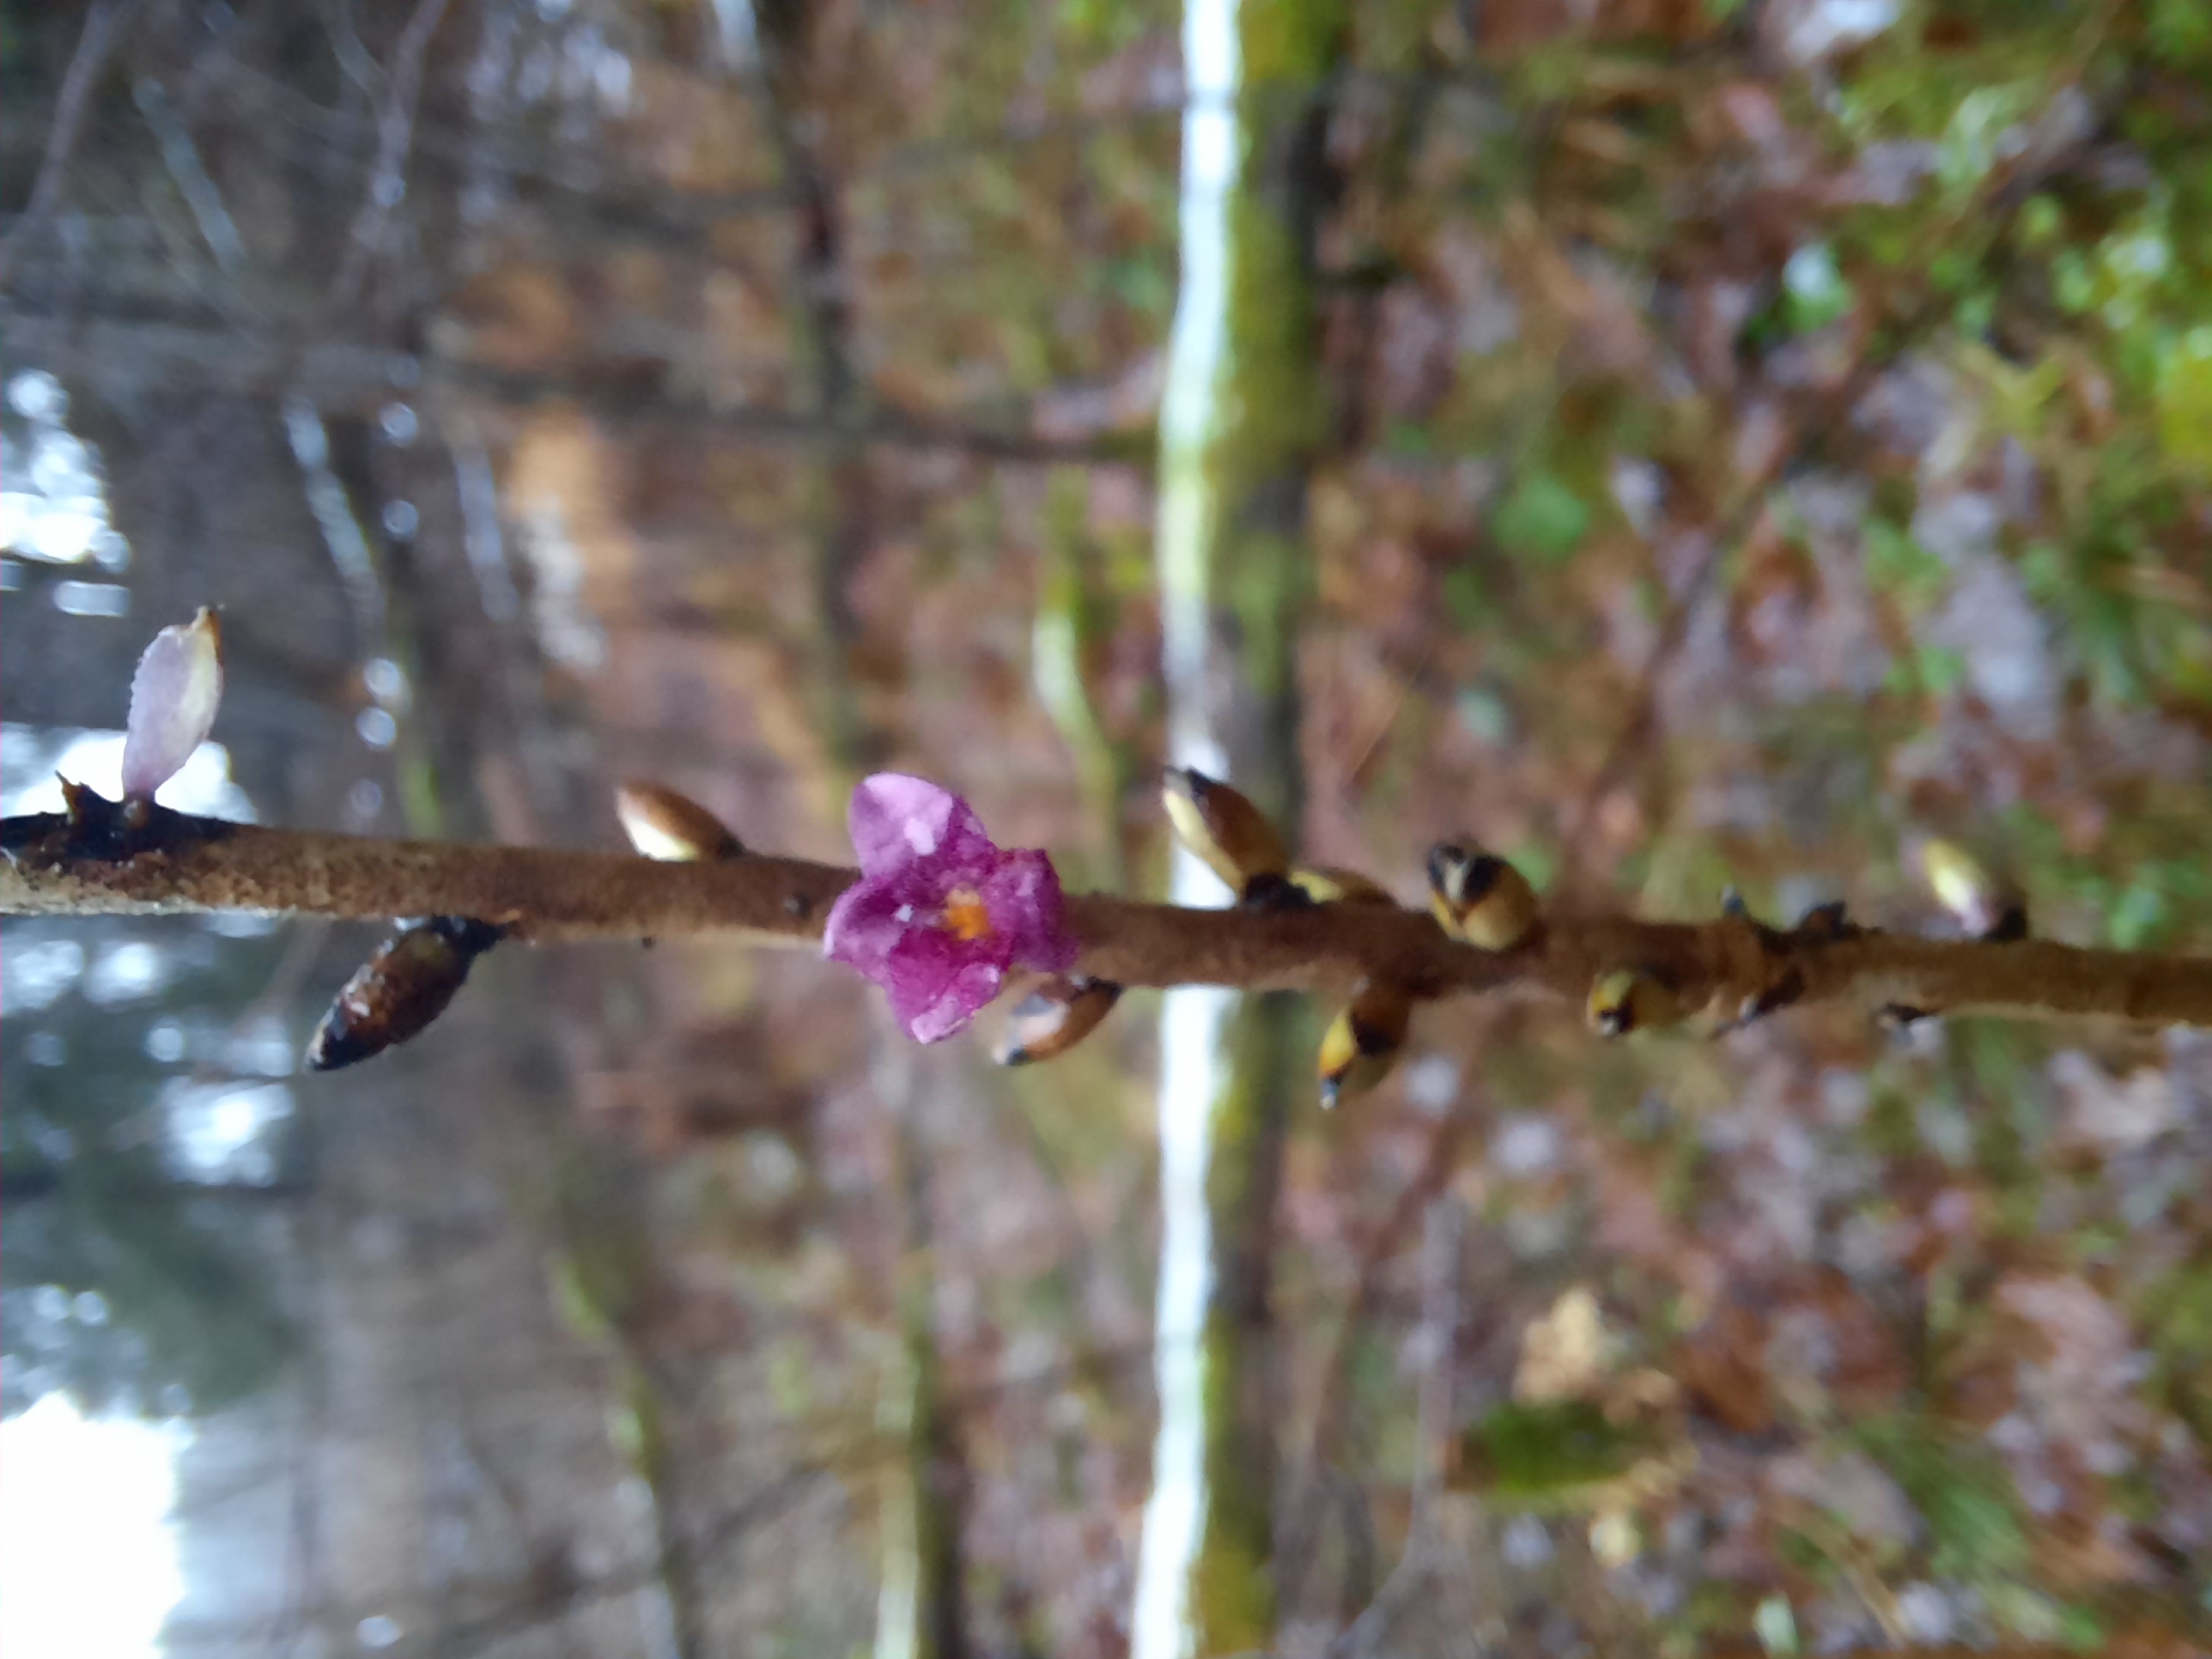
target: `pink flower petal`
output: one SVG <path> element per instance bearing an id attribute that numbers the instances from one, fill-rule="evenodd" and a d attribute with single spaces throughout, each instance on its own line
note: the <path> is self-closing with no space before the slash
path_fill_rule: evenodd
<path id="1" fill-rule="evenodd" d="M 848 826 L 863 872 L 871 875 L 885 872 L 915 860 L 954 854 L 972 856 L 976 848 L 988 852 L 991 846 L 978 819 L 964 800 L 928 781 L 907 775 L 884 773 L 866 777 L 855 787 L 848 811 Z"/>
<path id="2" fill-rule="evenodd" d="M 902 945 L 893 957 L 886 982 L 894 1015 L 915 1041 L 926 1043 L 940 1041 L 965 1029 L 981 1010 L 997 996 L 1005 979 L 1003 965 L 989 959 L 977 959 L 939 947 L 946 936 L 922 929 Z"/>
<path id="3" fill-rule="evenodd" d="M 842 893 L 833 905 L 824 929 L 824 955 L 830 959 L 844 962 L 869 977 L 879 980 L 893 951 L 912 927 L 910 920 L 901 921 L 896 913 L 903 905 L 889 882 L 864 878 Z"/>
<path id="4" fill-rule="evenodd" d="M 134 675 L 122 770 L 125 798 L 149 799 L 185 764 L 211 729 L 223 690 L 220 625 L 213 610 L 203 606 L 191 623 L 162 628 L 143 653 Z"/>
<path id="5" fill-rule="evenodd" d="M 935 1042 L 959 1031 L 996 995 L 1015 963 L 1054 971 L 1073 965 L 1077 944 L 1063 929 L 1063 895 L 1048 856 L 1033 849 L 1006 851 L 993 844 L 965 801 L 924 779 L 884 773 L 865 780 L 854 791 L 849 820 L 863 874 L 834 904 L 824 933 L 824 955 L 851 965 L 884 988 L 902 1024 L 917 1042 Z M 977 927 L 975 905 L 980 898 L 986 926 Z"/>
<path id="6" fill-rule="evenodd" d="M 1063 892 L 1048 855 L 1036 849 L 1018 849 L 1002 854 L 995 870 L 981 884 L 981 892 L 995 929 L 1008 939 L 1014 960 L 1037 969 L 1057 971 L 1073 965 L 1077 952 L 1075 942 L 1063 932 Z"/>

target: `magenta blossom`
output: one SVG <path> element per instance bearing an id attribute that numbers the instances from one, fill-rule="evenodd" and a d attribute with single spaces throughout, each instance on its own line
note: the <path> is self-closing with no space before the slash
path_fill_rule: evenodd
<path id="1" fill-rule="evenodd" d="M 862 877 L 839 896 L 828 919 L 823 947 L 828 957 L 854 967 L 887 990 L 896 1016 L 915 1041 L 933 1042 L 962 1030 L 997 994 L 1014 965 L 1054 972 L 1073 965 L 1077 946 L 1062 926 L 1062 890 L 1048 858 L 1042 850 L 999 848 L 963 799 L 920 777 L 887 773 L 870 775 L 855 787 L 849 811 L 849 825 Z"/>

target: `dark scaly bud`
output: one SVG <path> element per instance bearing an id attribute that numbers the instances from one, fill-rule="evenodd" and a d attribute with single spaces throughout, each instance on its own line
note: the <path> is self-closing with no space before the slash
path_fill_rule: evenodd
<path id="1" fill-rule="evenodd" d="M 1605 1036 L 1614 1037 L 1680 1023 L 1691 1011 L 1672 982 L 1661 974 L 1641 969 L 1622 969 L 1601 974 L 1592 985 L 1586 1005 L 1586 1018 L 1591 1028 Z"/>
<path id="2" fill-rule="evenodd" d="M 1321 1043 L 1316 1063 L 1321 1103 L 1325 1109 L 1370 1091 L 1389 1075 L 1403 1050 L 1410 1025 L 1413 999 L 1403 987 L 1390 981 L 1362 981 L 1350 1004 L 1334 1018 Z"/>
<path id="3" fill-rule="evenodd" d="M 1507 860 L 1488 853 L 1470 841 L 1439 842 L 1429 854 L 1427 866 L 1432 913 L 1446 933 L 1486 950 L 1505 951 L 1520 944 L 1534 932 L 1540 921 L 1540 906 L 1527 878 Z"/>
<path id="4" fill-rule="evenodd" d="M 1852 937 L 1860 931 L 1849 920 L 1846 902 L 1832 901 L 1808 908 L 1796 923 L 1796 932 L 1808 938 L 1826 941 L 1835 941 Z"/>
<path id="5" fill-rule="evenodd" d="M 418 1036 L 444 1011 L 467 977 L 475 961 L 505 936 L 504 927 L 467 917 L 436 916 L 407 927 L 381 948 L 342 988 L 308 1047 L 305 1060 L 311 1070 L 331 1071 L 352 1065 Z"/>
<path id="6" fill-rule="evenodd" d="M 111 835 L 123 826 L 118 803 L 111 801 L 88 787 L 57 774 L 57 780 L 64 799 L 64 817 L 73 841 L 85 842 L 101 835 Z"/>
<path id="7" fill-rule="evenodd" d="M 1735 1016 L 1719 1021 L 1710 1034 L 1717 1037 L 1748 1025 L 1799 1000 L 1804 995 L 1805 983 L 1802 973 L 1793 968 L 1775 981 L 1756 993 L 1741 998 Z"/>
<path id="8" fill-rule="evenodd" d="M 1212 868 L 1246 904 L 1273 908 L 1306 902 L 1304 896 L 1290 882 L 1290 860 L 1285 844 L 1273 824 L 1248 798 L 1229 786 L 1189 768 L 1170 768 L 1164 775 L 1163 799 L 1172 826 L 1182 842 Z"/>
<path id="9" fill-rule="evenodd" d="M 1300 866 L 1291 871 L 1289 883 L 1315 904 L 1338 903 L 1364 905 L 1395 905 L 1395 898 L 1376 882 L 1361 873 L 1335 866 Z"/>
<path id="10" fill-rule="evenodd" d="M 1942 1052 L 1945 1022 L 1940 1010 L 1900 1002 L 1891 1002 L 1875 1008 L 1873 1016 L 1875 1025 L 1893 1047 L 1904 1053 L 1924 1056 Z"/>
<path id="11" fill-rule="evenodd" d="M 193 817 L 157 805 L 149 796 L 136 795 L 112 801 L 86 785 L 64 778 L 58 778 L 65 807 L 59 817 L 66 850 L 70 855 L 120 861 L 228 834 L 234 826 L 224 821 Z"/>
<path id="12" fill-rule="evenodd" d="M 634 849 L 644 857 L 671 861 L 700 861 L 741 856 L 744 850 L 738 837 L 710 811 L 679 792 L 646 781 L 627 780 L 614 792 L 617 817 Z"/>
<path id="13" fill-rule="evenodd" d="M 1115 981 L 1063 974 L 1045 981 L 1014 1007 L 994 1055 L 998 1065 L 1014 1066 L 1048 1060 L 1064 1054 L 1097 1029 L 1114 1007 L 1124 988 Z"/>

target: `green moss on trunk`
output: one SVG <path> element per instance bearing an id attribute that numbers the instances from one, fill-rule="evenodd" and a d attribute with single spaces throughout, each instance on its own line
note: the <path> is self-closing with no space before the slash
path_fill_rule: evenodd
<path id="1" fill-rule="evenodd" d="M 1200 461 L 1205 479 L 1206 584 L 1216 640 L 1233 655 L 1222 678 L 1236 686 L 1221 732 L 1238 785 L 1294 837 L 1304 792 L 1298 748 L 1297 648 L 1314 584 L 1306 520 L 1310 480 L 1326 427 L 1314 282 L 1314 228 L 1325 194 L 1322 153 L 1325 82 L 1342 52 L 1346 15 L 1337 4 L 1245 0 L 1237 15 L 1245 85 L 1239 100 L 1243 168 L 1228 207 L 1228 348 L 1218 416 Z M 1274 1500 L 1282 1389 L 1280 1343 L 1270 1303 L 1273 1224 L 1288 1115 L 1310 1092 L 1310 1032 L 1295 998 L 1270 994 L 1245 999 L 1224 1036 L 1228 1075 L 1212 1109 L 1207 1200 L 1214 1255 L 1213 1289 L 1203 1329 L 1205 1516 L 1188 1589 L 1194 1651 L 1203 1654 L 1272 1647 L 1279 1594 L 1273 1574 Z"/>

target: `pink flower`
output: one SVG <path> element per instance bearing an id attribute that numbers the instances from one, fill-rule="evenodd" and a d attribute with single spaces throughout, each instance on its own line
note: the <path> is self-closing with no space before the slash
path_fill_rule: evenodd
<path id="1" fill-rule="evenodd" d="M 921 778 L 886 772 L 866 778 L 854 788 L 848 823 L 862 874 L 833 906 L 825 931 L 824 955 L 854 967 L 886 989 L 896 1017 L 916 1042 L 933 1042 L 957 1033 L 999 993 L 1007 971 L 1015 965 L 1055 972 L 1073 965 L 1077 945 L 1062 929 L 1062 890 L 1047 854 L 1034 849 L 1005 850 L 993 844 L 965 800 Z"/>
<path id="2" fill-rule="evenodd" d="M 143 653 L 134 675 L 122 769 L 125 798 L 150 801 L 157 789 L 183 767 L 210 732 L 222 695 L 222 636 L 216 612 L 203 606 L 191 623 L 162 628 Z"/>

